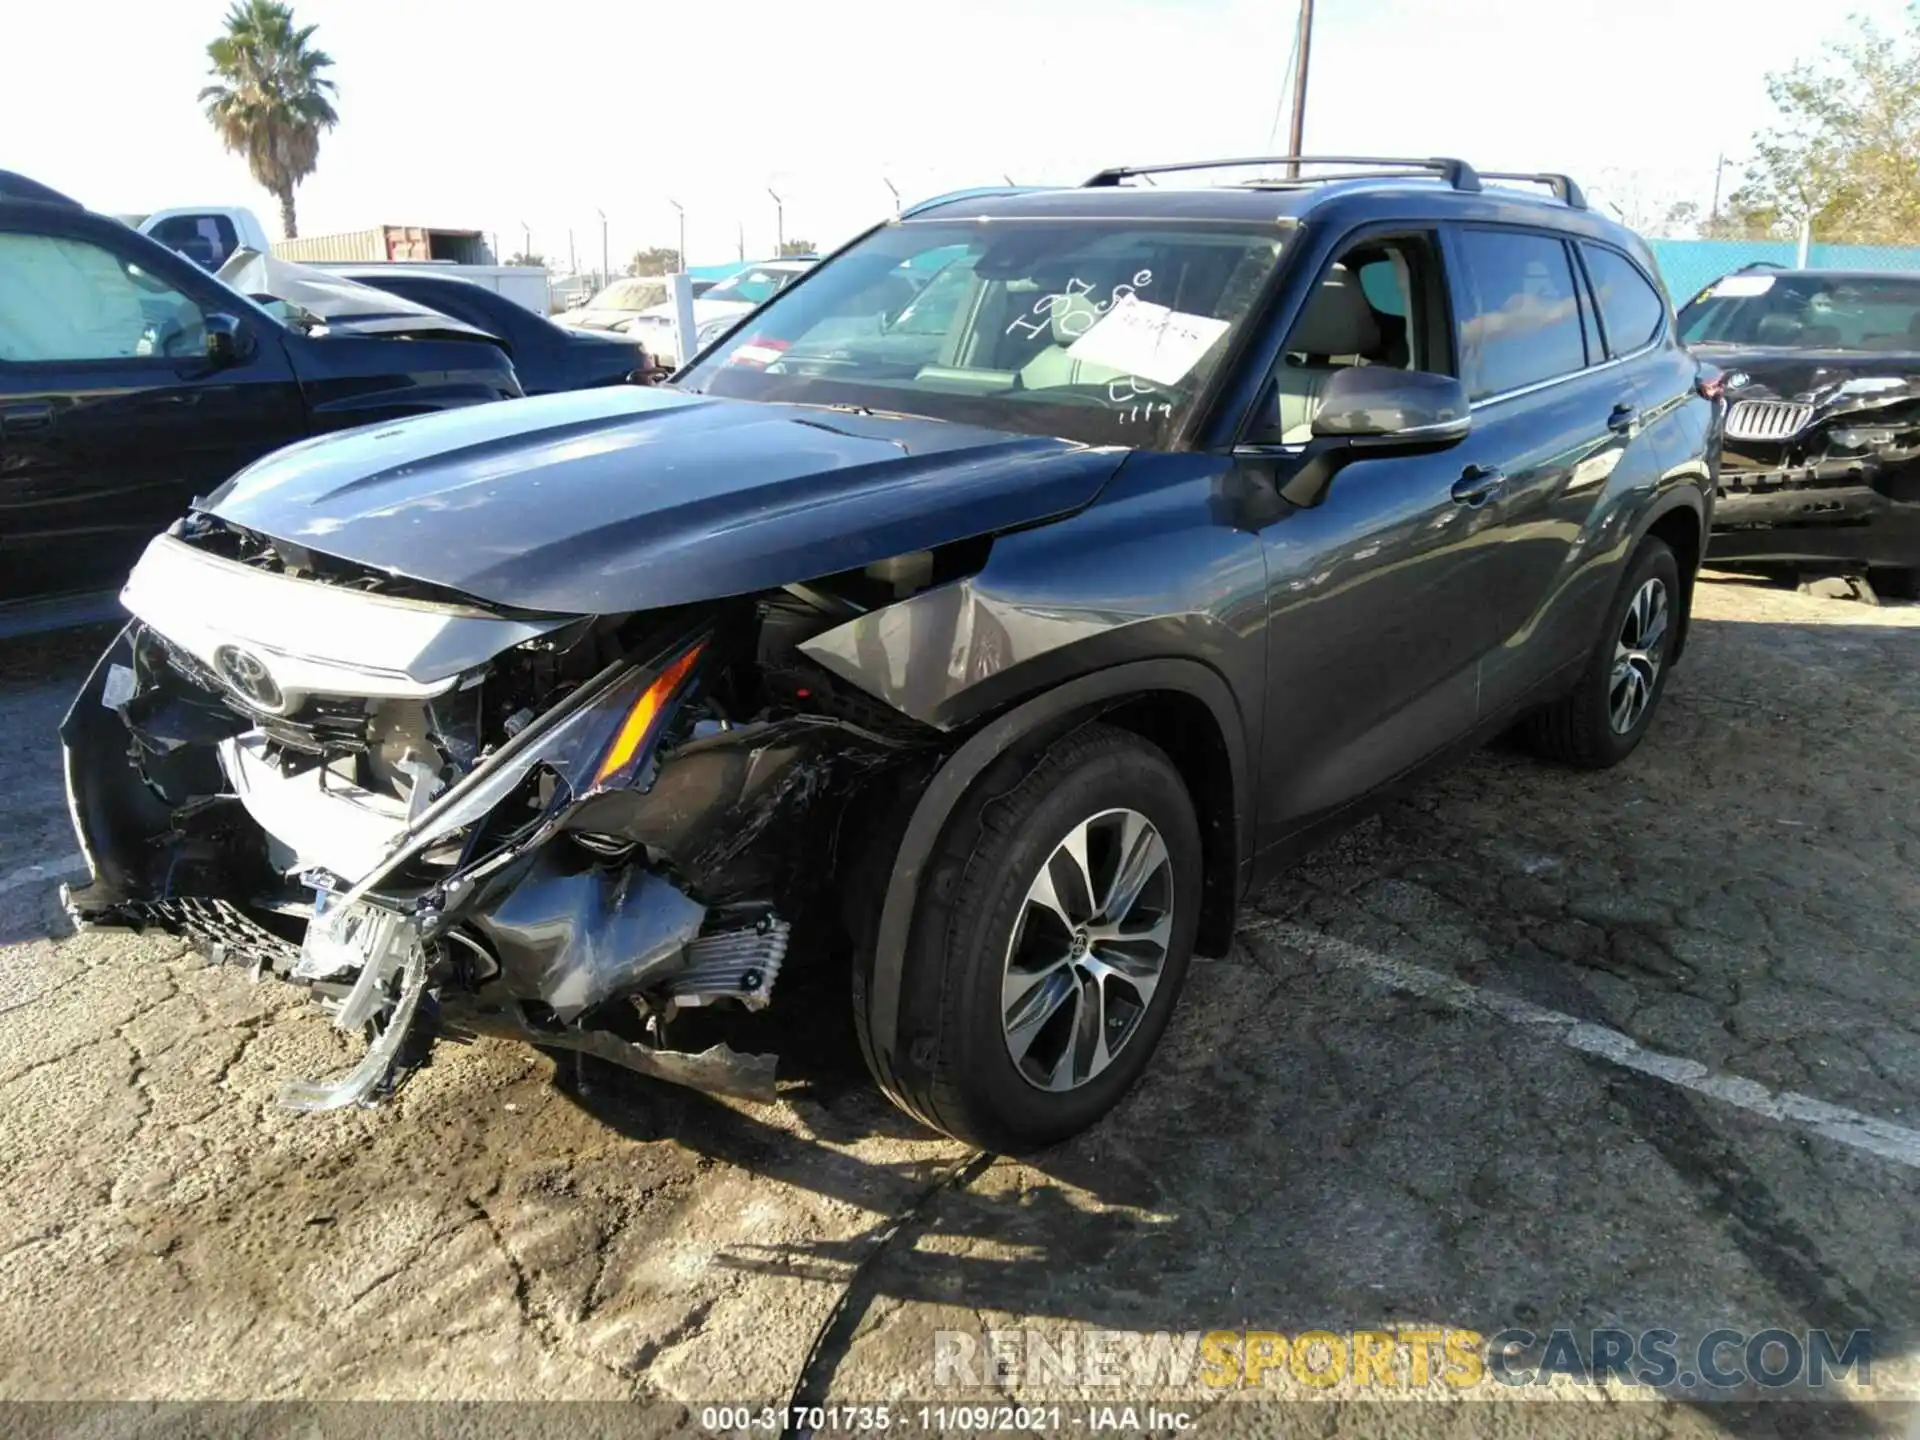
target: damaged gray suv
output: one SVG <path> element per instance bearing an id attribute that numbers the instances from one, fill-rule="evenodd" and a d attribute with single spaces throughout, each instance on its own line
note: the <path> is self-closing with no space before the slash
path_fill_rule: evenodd
<path id="1" fill-rule="evenodd" d="M 1680 648 L 1713 494 L 1717 420 L 1637 237 L 1593 214 L 1564 176 L 1482 176 L 1459 160 L 1300 162 L 1282 156 L 1205 189 L 1113 169 L 1074 189 L 977 191 L 924 204 L 858 238 L 723 336 L 666 386 L 569 393 L 380 425 L 283 449 L 240 472 L 149 546 L 123 593 L 133 619 L 94 670 L 62 728 L 72 812 L 93 876 L 67 898 L 81 923 L 161 927 L 306 987 L 369 1047 L 350 1074 L 291 1086 L 284 1099 L 309 1110 L 373 1098 L 432 1034 L 502 1034 L 727 1094 L 770 1096 L 775 1060 L 730 1045 L 732 1016 L 776 1026 L 797 966 L 845 966 L 864 1056 L 887 1095 L 932 1126 L 995 1149 L 1044 1145 L 1095 1122 L 1142 1072 L 1170 1017 L 1192 952 L 1224 948 L 1242 895 L 1392 786 L 1483 737 L 1522 723 L 1546 752 L 1584 767 L 1617 763 L 1643 739 Z"/>

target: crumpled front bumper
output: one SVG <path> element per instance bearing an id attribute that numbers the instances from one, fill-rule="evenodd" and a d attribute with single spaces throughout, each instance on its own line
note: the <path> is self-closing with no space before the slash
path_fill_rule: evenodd
<path id="1" fill-rule="evenodd" d="M 1920 567 L 1920 502 L 1894 498 L 1872 483 L 1872 475 L 1855 464 L 1776 471 L 1723 471 L 1715 507 L 1707 562 L 1747 562 L 1761 565 L 1834 564 L 1872 568 Z"/>
<path id="2" fill-rule="evenodd" d="M 571 842 L 569 828 L 589 801 L 633 800 L 631 767 L 656 765 L 635 741 L 622 779 L 606 767 L 640 702 L 668 677 L 672 659 L 611 666 L 475 767 L 405 825 L 380 861 L 358 875 L 286 874 L 283 854 L 302 850 L 297 837 L 267 835 L 241 798 L 220 790 L 222 740 L 180 741 L 174 728 L 144 731 L 137 620 L 102 657 L 62 725 L 69 808 L 92 878 L 62 892 L 76 925 L 165 930 L 190 939 L 212 958 L 311 986 L 340 1029 L 368 1035 L 367 1055 L 343 1077 L 288 1086 L 281 1100 L 296 1110 L 332 1109 L 374 1097 L 387 1085 L 418 1015 L 433 1013 L 442 1031 L 501 1036 L 589 1053 L 647 1075 L 724 1094 L 765 1101 L 773 1097 L 774 1059 L 713 1045 L 697 1050 L 670 1048 L 659 1029 L 623 1026 L 614 1011 L 636 1020 L 627 998 L 648 990 L 671 1010 L 733 998 L 749 1009 L 764 1007 L 786 953 L 788 925 L 767 907 L 710 907 L 644 864 L 606 865 Z M 450 835 L 481 833 L 496 806 L 554 776 L 558 797 L 537 823 L 501 843 L 469 848 L 459 863 L 424 888 L 410 864 Z M 741 794 L 716 790 L 714 800 L 741 802 Z"/>

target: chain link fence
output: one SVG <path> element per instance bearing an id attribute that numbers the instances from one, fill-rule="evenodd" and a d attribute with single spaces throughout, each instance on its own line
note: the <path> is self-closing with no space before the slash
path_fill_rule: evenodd
<path id="1" fill-rule="evenodd" d="M 1790 268 L 1800 265 L 1800 246 L 1794 241 L 1696 239 L 1692 240 L 1657 239 L 1649 241 L 1663 280 L 1678 309 L 1719 277 L 1755 262 L 1766 262 Z M 1815 241 L 1808 246 L 1805 267 L 1885 271 L 1920 271 L 1920 246 L 1827 244 Z"/>

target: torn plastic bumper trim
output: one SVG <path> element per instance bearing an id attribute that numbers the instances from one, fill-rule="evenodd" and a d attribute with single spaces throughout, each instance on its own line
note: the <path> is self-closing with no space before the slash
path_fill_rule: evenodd
<path id="1" fill-rule="evenodd" d="M 426 952 L 408 927 L 368 961 L 336 1017 L 337 1028 L 354 1030 L 379 1010 L 385 988 L 397 972 L 401 986 L 386 1020 L 358 1064 L 334 1081 L 294 1081 L 281 1088 L 279 1103 L 288 1110 L 311 1112 L 337 1109 L 363 1100 L 387 1079 L 412 1024 L 426 981 Z"/>

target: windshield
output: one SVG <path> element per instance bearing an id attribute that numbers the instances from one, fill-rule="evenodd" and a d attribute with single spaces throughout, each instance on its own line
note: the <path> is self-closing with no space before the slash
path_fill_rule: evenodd
<path id="1" fill-rule="evenodd" d="M 1682 339 L 1691 344 L 1737 344 L 1813 350 L 1920 351 L 1920 276 L 1896 275 L 1876 276 L 1741 272 L 1719 280 L 1679 312 Z"/>
<path id="2" fill-rule="evenodd" d="M 668 297 L 665 282 L 657 279 L 625 279 L 611 284 L 593 296 L 583 308 L 597 310 L 641 311 L 664 303 Z"/>
<path id="3" fill-rule="evenodd" d="M 751 267 L 715 285 L 707 291 L 703 298 L 716 301 L 731 301 L 757 305 L 763 303 L 792 281 L 799 272 L 795 270 Z"/>
<path id="4" fill-rule="evenodd" d="M 997 220 L 992 224 L 920 221 L 891 224 L 830 262 L 803 285 L 779 297 L 679 377 L 682 388 L 720 396 L 894 411 L 1100 444 L 1163 446 L 1184 422 L 1279 258 L 1284 238 L 1277 229 L 1205 222 Z"/>

